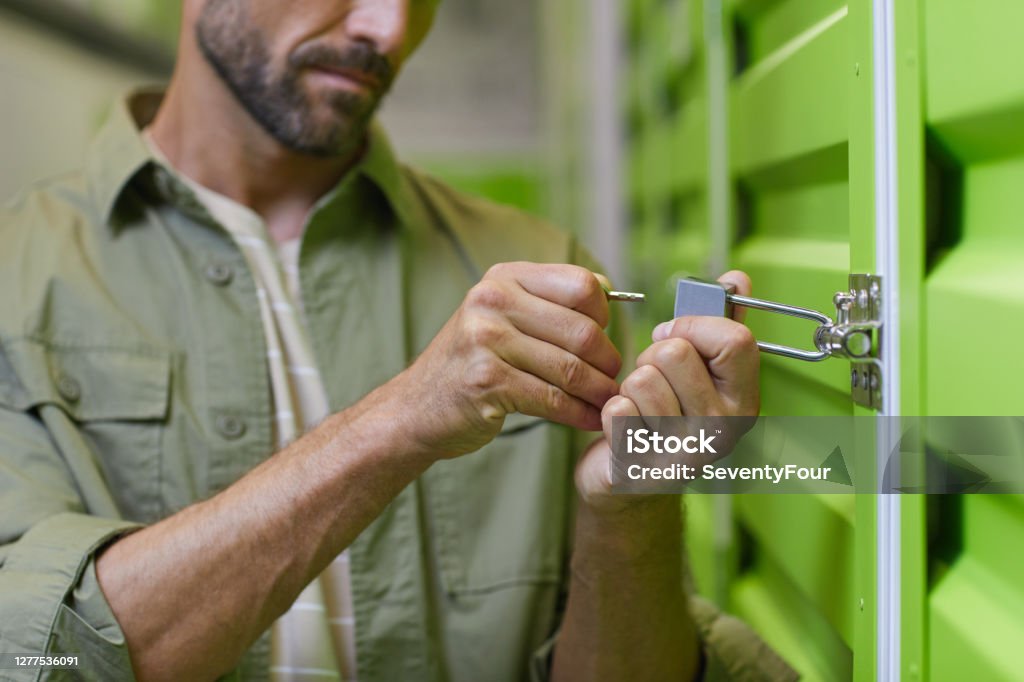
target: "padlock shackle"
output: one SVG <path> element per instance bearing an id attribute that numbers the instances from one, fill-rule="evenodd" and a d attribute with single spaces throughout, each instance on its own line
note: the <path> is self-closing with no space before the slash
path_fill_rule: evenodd
<path id="1" fill-rule="evenodd" d="M 833 320 L 828 316 L 815 310 L 759 299 L 728 293 L 725 298 L 730 303 L 744 307 L 783 314 L 816 322 L 821 326 L 833 326 Z M 818 362 L 827 359 L 832 354 L 820 350 L 810 351 L 768 342 L 758 341 L 757 346 L 761 351 L 790 358 L 811 362 Z"/>
<path id="2" fill-rule="evenodd" d="M 758 348 L 763 352 L 800 360 L 811 362 L 819 362 L 829 358 L 832 354 L 822 351 L 808 351 L 769 342 L 757 341 Z"/>
<path id="3" fill-rule="evenodd" d="M 816 310 L 760 299 L 752 298 L 735 294 L 727 294 L 727 300 L 737 305 L 744 307 L 769 311 L 818 322 L 821 325 L 831 326 L 834 322 L 830 317 Z"/>

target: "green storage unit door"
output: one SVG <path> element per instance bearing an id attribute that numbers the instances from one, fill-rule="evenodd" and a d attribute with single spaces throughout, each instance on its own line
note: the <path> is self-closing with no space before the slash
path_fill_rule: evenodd
<path id="1" fill-rule="evenodd" d="M 928 270 L 922 287 L 924 380 L 922 404 L 928 414 L 1024 415 L 1024 361 L 1015 345 L 1024 333 L 1024 79 L 1024 45 L 1019 32 L 1024 23 L 1024 3 L 995 0 L 921 0 L 918 27 L 921 38 L 923 101 L 927 162 L 925 201 Z M 931 680 L 1019 680 L 1024 678 L 1024 498 L 980 495 L 945 501 L 932 515 L 933 539 L 924 623 L 928 636 L 927 657 Z"/>
<path id="2" fill-rule="evenodd" d="M 1024 336 L 1024 40 L 1024 5 L 993 0 L 692 0 L 636 0 L 624 4 L 629 30 L 630 71 L 626 81 L 631 163 L 630 187 L 632 264 L 638 284 L 654 294 L 643 331 L 671 310 L 664 283 L 675 274 L 705 274 L 715 258 L 717 197 L 726 196 L 728 264 L 750 272 L 757 296 L 826 311 L 851 272 L 879 272 L 876 230 L 876 171 L 890 155 L 895 167 L 895 270 L 887 280 L 898 293 L 900 318 L 889 332 L 898 340 L 898 364 L 899 403 L 888 408 L 906 415 L 1024 415 L 1024 364 L 1014 344 Z M 872 496 L 690 496 L 686 531 L 697 588 L 745 618 L 810 680 L 877 679 L 878 652 L 889 640 L 878 641 L 879 498 Z M 1024 498 L 1020 496 L 904 496 L 899 497 L 898 662 L 903 680 L 1024 680 Z M 850 399 L 848 363 L 835 360 L 813 365 L 762 355 L 763 414 L 871 414 Z M 747 321 L 760 339 L 801 346 L 811 339 L 806 323 L 753 311 Z M 885 80 L 894 82 L 893 134 L 880 123 Z M 882 61 L 877 30 L 891 19 L 892 62 Z M 716 72 L 710 55 L 716 40 L 726 42 L 729 67 Z M 685 37 L 686 50 L 674 52 L 667 25 Z M 724 104 L 712 96 L 719 84 L 725 91 Z"/>
<path id="3" fill-rule="evenodd" d="M 747 270 L 755 281 L 755 295 L 819 309 L 830 307 L 832 293 L 844 287 L 850 269 L 849 94 L 850 30 L 846 7 L 840 2 L 780 0 L 776 2 L 727 2 L 716 11 L 713 2 L 630 2 L 626 15 L 631 63 L 626 111 L 631 133 L 630 189 L 632 262 L 635 285 L 653 293 L 643 330 L 671 311 L 672 279 L 683 274 L 709 275 L 713 244 L 709 168 L 720 168 L 727 198 L 729 265 Z M 746 619 L 810 680 L 851 678 L 859 595 L 855 585 L 857 508 L 854 496 L 692 496 L 687 499 L 689 551 L 698 589 Z M 851 414 L 848 364 L 837 361 L 811 365 L 765 356 L 762 365 L 764 414 Z M 808 323 L 752 312 L 747 320 L 759 338 L 806 347 L 814 330 Z M 727 68 L 715 74 L 704 32 L 718 27 L 727 52 Z M 722 78 L 723 101 L 709 97 L 708 78 Z M 715 126 L 728 144 L 715 147 Z M 665 40 L 666 27 L 685 35 Z M 684 42 L 681 54 L 665 46 Z M 866 523 L 868 544 L 873 540 L 872 524 Z"/>
<path id="4" fill-rule="evenodd" d="M 729 184 L 734 199 L 731 265 L 749 272 L 754 282 L 756 296 L 827 311 L 833 293 L 845 287 L 850 268 L 849 93 L 850 20 L 844 3 L 818 0 L 780 0 L 776 2 L 734 2 L 725 12 L 735 61 L 729 88 Z M 729 606 L 760 630 L 808 679 L 842 680 L 852 677 L 855 636 L 856 498 L 849 496 L 788 495 L 736 496 L 735 513 L 743 558 L 730 591 Z M 763 414 L 851 414 L 848 363 L 835 361 L 813 364 L 762 355 Z M 752 311 L 747 320 L 758 338 L 808 348 L 813 327 L 804 321 Z"/>

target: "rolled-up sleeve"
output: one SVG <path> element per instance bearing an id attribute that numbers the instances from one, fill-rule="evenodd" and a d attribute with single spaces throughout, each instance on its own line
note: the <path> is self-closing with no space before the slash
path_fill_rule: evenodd
<path id="1" fill-rule="evenodd" d="M 0 651 L 36 654 L 79 654 L 81 667 L 75 674 L 80 679 L 124 679 L 131 676 L 131 667 L 122 633 L 96 581 L 93 557 L 96 551 L 114 538 L 134 528 L 136 524 L 72 513 L 61 513 L 37 523 L 17 541 L 8 546 L 0 570 Z M 35 679 L 33 673 L 23 679 Z"/>
<path id="2" fill-rule="evenodd" d="M 701 682 L 795 682 L 800 677 L 789 665 L 742 620 L 722 612 L 711 602 L 698 596 L 690 596 L 690 609 L 698 628 L 704 664 Z"/>
<path id="3" fill-rule="evenodd" d="M 722 612 L 711 602 L 699 596 L 690 595 L 690 610 L 698 629 L 702 659 L 702 669 L 698 681 L 703 682 L 796 682 L 800 676 L 743 621 Z M 530 668 L 530 682 L 547 682 L 550 678 L 552 656 L 557 642 L 557 632 L 533 653 Z"/>
<path id="4" fill-rule="evenodd" d="M 86 514 L 81 482 L 71 475 L 67 462 L 34 415 L 0 407 L 0 652 L 28 654 L 78 654 L 81 667 L 73 672 L 75 679 L 131 679 L 132 673 L 124 637 L 95 577 L 95 553 L 114 539 L 138 527 L 138 523 Z M 10 670 L 0 670 L 0 680 L 62 679 L 70 671 Z"/>

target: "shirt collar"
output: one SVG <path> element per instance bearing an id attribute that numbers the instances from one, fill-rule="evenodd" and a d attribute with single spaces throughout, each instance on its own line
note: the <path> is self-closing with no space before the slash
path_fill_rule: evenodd
<path id="1" fill-rule="evenodd" d="M 368 131 L 367 147 L 365 153 L 352 172 L 359 173 L 371 181 L 381 192 L 403 225 L 411 225 L 415 222 L 412 218 L 409 199 L 409 190 L 399 164 L 389 140 L 381 125 L 374 120 Z"/>
<path id="2" fill-rule="evenodd" d="M 117 204 L 132 181 L 138 174 L 156 163 L 140 131 L 153 120 L 163 96 L 163 90 L 148 88 L 134 91 L 118 100 L 111 114 L 91 145 L 86 168 L 90 189 L 104 225 L 109 224 Z M 411 225 L 408 191 L 401 169 L 388 139 L 381 126 L 375 120 L 368 130 L 367 146 L 363 156 L 342 180 L 358 175 L 364 176 L 378 188 L 403 225 Z M 324 197 L 324 202 L 329 204 L 337 194 L 337 187 Z"/>
<path id="3" fill-rule="evenodd" d="M 142 90 L 122 98 L 117 101 L 108 119 L 92 142 L 86 164 L 89 187 L 103 223 L 109 224 L 115 207 L 131 180 L 152 162 L 152 157 L 139 132 L 139 126 L 152 120 L 162 95 L 158 90 Z"/>

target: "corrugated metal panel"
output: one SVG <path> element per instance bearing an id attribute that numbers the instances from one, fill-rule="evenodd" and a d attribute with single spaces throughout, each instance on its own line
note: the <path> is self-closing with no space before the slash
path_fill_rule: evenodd
<path id="1" fill-rule="evenodd" d="M 785 1 L 724 3 L 725 40 L 731 52 L 726 121 L 724 111 L 711 111 L 707 85 L 706 4 L 701 2 L 636 2 L 631 4 L 632 66 L 627 82 L 631 95 L 627 110 L 632 132 L 631 202 L 634 279 L 655 294 L 646 310 L 654 323 L 657 311 L 668 311 L 671 298 L 663 284 L 674 274 L 707 274 L 713 244 L 708 176 L 714 124 L 726 125 L 729 155 L 722 167 L 734 203 L 725 209 L 732 217 L 730 266 L 746 269 L 754 279 L 757 295 L 811 307 L 828 308 L 833 292 L 844 287 L 850 267 L 848 157 L 848 34 L 846 10 L 840 2 Z M 855 499 L 818 496 L 747 496 L 733 500 L 693 496 L 689 499 L 688 542 L 698 589 L 742 615 L 810 679 L 846 679 L 852 675 L 855 610 Z M 762 367 L 765 414 L 850 414 L 849 367 L 840 362 L 810 365 L 765 356 Z M 752 312 L 747 320 L 760 338 L 806 346 L 812 330 L 805 323 Z M 666 25 L 691 32 L 689 62 L 673 70 L 663 36 Z M 674 109 L 656 95 L 667 74 L 674 74 Z"/>
<path id="2" fill-rule="evenodd" d="M 924 283 L 926 407 L 929 414 L 1024 415 L 1024 364 L 1004 343 L 1024 334 L 1024 148 L 1024 80 L 1018 75 L 1024 52 L 1018 29 L 1024 22 L 1024 5 L 987 0 L 967 4 L 938 0 L 923 1 L 925 120 L 929 133 L 932 172 L 929 184 L 930 270 Z M 1024 668 L 1024 586 L 1020 578 L 1024 560 L 1024 502 L 1021 497 L 965 496 L 950 514 L 938 516 L 937 549 L 929 556 L 934 580 L 927 597 L 930 679 L 1019 680 Z"/>
<path id="3" fill-rule="evenodd" d="M 736 3 L 732 17 L 736 55 L 745 59 L 731 85 L 730 173 L 738 205 L 732 265 L 748 271 L 755 284 L 757 296 L 812 308 L 827 309 L 833 292 L 843 288 L 850 270 L 848 153 L 849 85 L 845 76 L 850 50 L 847 10 L 838 3 L 786 1 Z M 809 679 L 848 680 L 853 672 L 856 546 L 854 498 L 807 496 L 751 496 L 737 499 L 737 521 L 749 542 L 750 565 L 742 566 L 731 592 L 733 606 L 753 623 L 763 623 L 762 633 Z M 763 414 L 851 414 L 848 365 L 834 361 L 814 365 L 768 356 L 762 356 Z M 802 347 L 809 346 L 810 331 L 805 323 L 780 316 L 751 312 L 747 322 L 759 338 Z"/>
<path id="4" fill-rule="evenodd" d="M 895 135 L 887 147 L 877 148 L 873 16 L 878 0 L 853 0 L 847 4 L 804 0 L 725 0 L 724 18 L 735 73 L 729 79 L 728 181 L 732 194 L 731 264 L 752 274 L 758 296 L 824 309 L 851 271 L 876 271 L 876 155 L 880 150 L 894 157 L 899 250 L 893 291 L 899 291 L 900 411 L 905 414 L 1022 414 L 1024 369 L 1011 343 L 1024 333 L 1024 190 L 1024 80 L 1018 77 L 1024 45 L 1015 34 L 1024 23 L 1024 6 L 989 0 L 965 4 L 948 0 L 893 2 Z M 876 499 L 766 496 L 733 499 L 690 499 L 689 541 L 699 587 L 745 617 L 810 679 L 876 678 Z M 1020 497 L 974 496 L 935 498 L 904 496 L 901 500 L 898 648 L 905 679 L 1018 679 L 1024 666 L 1024 592 L 1019 568 L 1024 562 L 1024 503 Z M 717 209 L 709 204 L 708 137 L 716 123 L 700 68 L 682 84 L 671 116 L 664 112 L 653 93 L 670 69 L 661 38 L 645 41 L 645 27 L 671 25 L 672 7 L 687 5 L 700 30 L 704 2 L 632 2 L 633 60 L 629 119 L 634 130 L 631 202 L 635 209 L 633 260 L 659 311 L 667 308 L 660 286 L 671 272 L 701 272 L 714 242 L 708 224 Z M 762 366 L 764 414 L 852 414 L 847 363 L 810 365 L 764 356 Z M 753 312 L 747 320 L 759 338 L 805 346 L 809 331 L 799 322 Z M 700 36 L 693 43 L 695 64 L 706 57 L 707 44 Z"/>

